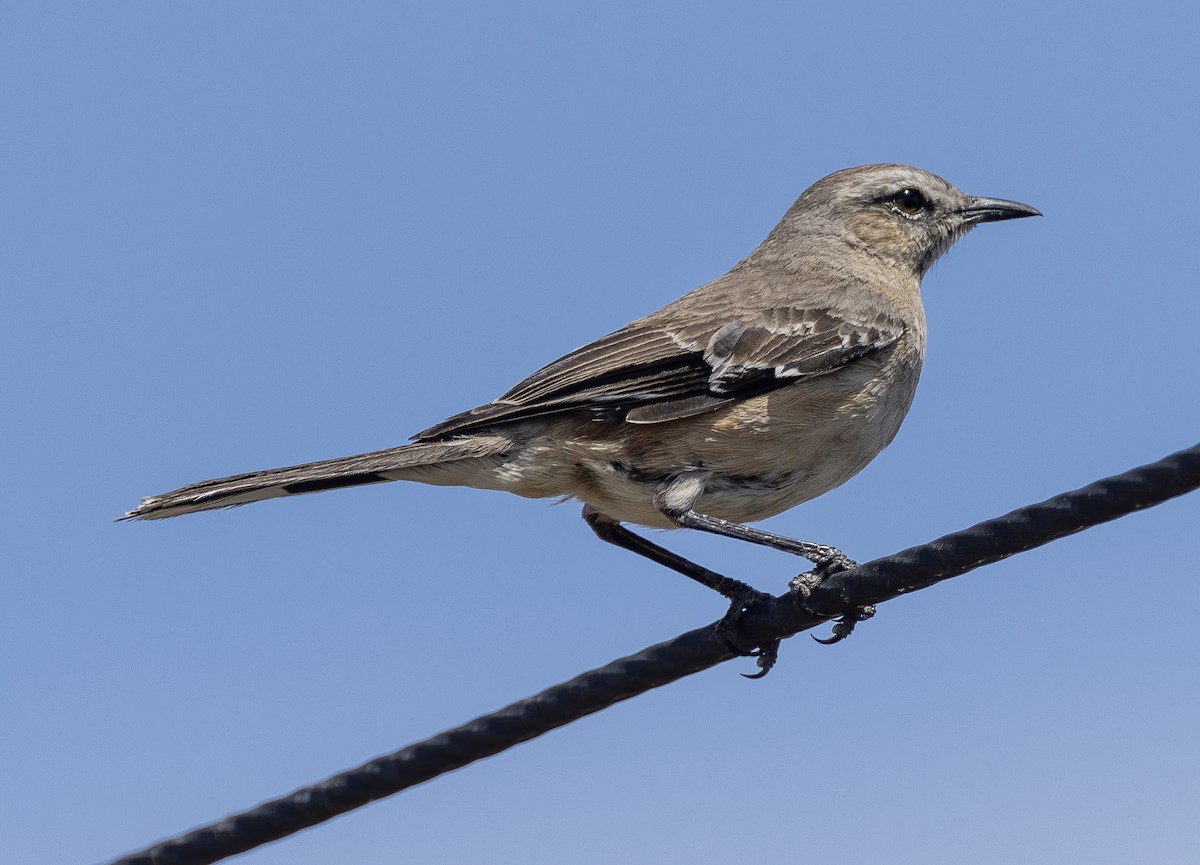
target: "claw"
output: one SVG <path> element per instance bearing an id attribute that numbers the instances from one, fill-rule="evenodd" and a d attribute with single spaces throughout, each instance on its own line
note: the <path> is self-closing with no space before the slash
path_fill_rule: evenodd
<path id="1" fill-rule="evenodd" d="M 834 626 L 832 635 L 827 638 L 819 638 L 814 635 L 810 635 L 813 640 L 818 643 L 824 645 L 832 645 L 842 641 L 852 632 L 852 628 L 847 628 L 843 630 L 843 625 L 839 623 Z"/>
<path id="2" fill-rule="evenodd" d="M 757 659 L 756 663 L 760 670 L 757 674 L 739 674 L 749 679 L 761 679 L 770 672 L 777 660 L 780 641 L 775 640 L 753 653 Z"/>
<path id="3" fill-rule="evenodd" d="M 852 634 L 858 622 L 869 620 L 876 612 L 876 606 L 868 605 L 836 618 L 831 637 L 823 639 L 812 636 L 813 640 L 823 645 L 830 645 L 840 642 Z"/>

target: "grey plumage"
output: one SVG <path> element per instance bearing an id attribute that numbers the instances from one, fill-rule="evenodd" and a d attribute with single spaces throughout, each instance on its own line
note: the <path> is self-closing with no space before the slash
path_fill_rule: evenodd
<path id="1" fill-rule="evenodd" d="M 541 369 L 492 402 L 455 416 L 416 435 L 414 444 L 362 455 L 198 483 L 145 500 L 126 519 L 154 519 L 274 497 L 387 480 L 406 480 L 504 490 L 531 497 L 572 497 L 586 503 L 585 516 L 601 536 L 684 571 L 615 524 L 629 522 L 664 528 L 692 526 L 815 557 L 830 549 L 782 538 L 739 525 L 772 515 L 834 488 L 864 467 L 895 435 L 915 393 L 925 349 L 925 321 L 918 287 L 925 272 L 950 245 L 980 222 L 1037 215 L 1036 209 L 1010 201 L 969 197 L 935 175 L 903 165 L 874 165 L 843 170 L 818 181 L 801 196 L 758 248 L 723 277 Z"/>
<path id="2" fill-rule="evenodd" d="M 502 451 L 509 443 L 502 437 L 476 436 L 452 441 L 420 443 L 340 458 L 248 473 L 195 483 L 164 495 L 145 498 L 140 507 L 125 515 L 122 519 L 157 519 L 217 508 L 230 507 L 270 498 L 408 478 L 410 472 L 415 480 L 422 470 L 435 476 L 439 465 L 481 458 Z"/>

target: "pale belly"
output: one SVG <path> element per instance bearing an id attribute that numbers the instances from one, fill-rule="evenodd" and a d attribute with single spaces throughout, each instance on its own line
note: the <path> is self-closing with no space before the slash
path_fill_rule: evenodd
<path id="1" fill-rule="evenodd" d="M 921 361 L 892 356 L 875 363 L 864 362 L 709 413 L 666 423 L 585 428 L 565 423 L 533 439 L 496 469 L 490 483 L 476 484 L 532 497 L 576 498 L 615 520 L 668 529 L 675 525 L 654 506 L 654 496 L 667 479 L 684 471 L 707 473 L 704 490 L 694 510 L 740 523 L 767 518 L 836 488 L 864 468 L 894 438 L 913 398 Z"/>

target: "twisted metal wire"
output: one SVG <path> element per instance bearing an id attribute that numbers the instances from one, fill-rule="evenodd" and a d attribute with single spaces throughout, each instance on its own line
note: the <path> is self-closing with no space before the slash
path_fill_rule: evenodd
<path id="1" fill-rule="evenodd" d="M 808 600 L 813 610 L 833 609 L 843 613 L 847 607 L 877 603 L 936 583 L 1083 530 L 1167 501 L 1200 487 L 1200 443 L 1148 464 L 980 523 L 969 528 L 876 560 L 825 580 Z"/>
<path id="2" fill-rule="evenodd" d="M 715 622 L 586 673 L 494 712 L 252 809 L 112 861 L 111 865 L 206 865 L 284 837 L 502 751 L 616 703 L 713 666 L 733 656 L 713 636 Z M 1149 464 L 943 537 L 826 578 L 802 604 L 790 593 L 748 610 L 734 635 L 738 643 L 763 645 L 817 625 L 830 618 L 916 590 L 1098 524 L 1162 502 L 1200 487 L 1200 444 Z"/>

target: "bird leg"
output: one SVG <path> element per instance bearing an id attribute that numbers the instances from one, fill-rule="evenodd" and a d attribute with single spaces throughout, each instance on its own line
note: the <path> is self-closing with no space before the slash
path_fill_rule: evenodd
<path id="1" fill-rule="evenodd" d="M 807 607 L 806 600 L 811 591 L 829 575 L 854 568 L 857 564 L 834 546 L 789 538 L 695 511 L 694 506 L 704 493 L 706 484 L 711 476 L 707 471 L 696 469 L 675 475 L 660 485 L 654 499 L 656 508 L 680 527 L 695 529 L 751 542 L 806 558 L 816 566 L 813 571 L 793 579 L 790 585 L 794 597 L 806 612 L 816 618 L 822 618 Z M 851 634 L 856 624 L 874 615 L 874 606 L 845 615 L 838 619 L 831 638 L 816 640 L 826 645 L 839 642 Z"/>
<path id="2" fill-rule="evenodd" d="M 660 486 L 654 498 L 655 507 L 679 527 L 695 529 L 747 541 L 803 557 L 817 566 L 818 576 L 824 576 L 853 568 L 857 564 L 833 546 L 789 538 L 695 511 L 693 507 L 704 492 L 705 484 L 710 476 L 708 472 L 698 470 L 679 473 Z"/>
<path id="3" fill-rule="evenodd" d="M 808 541 L 793 539 L 694 511 L 690 509 L 677 514 L 667 514 L 679 527 L 695 529 L 747 541 L 800 556 L 812 562 L 824 576 L 856 567 L 856 563 L 835 547 Z"/>
<path id="4" fill-rule="evenodd" d="M 736 622 L 749 607 L 773 596 L 757 590 L 746 583 L 716 573 L 651 542 L 590 507 L 584 506 L 583 519 L 600 539 L 640 555 L 684 575 L 717 592 L 730 601 L 730 608 L 715 628 L 714 636 L 727 650 L 736 655 L 757 657 L 761 672 L 749 678 L 758 678 L 765 674 L 775 662 L 779 641 L 749 652 L 735 645 L 729 635 Z"/>
<path id="5" fill-rule="evenodd" d="M 618 522 L 586 506 L 583 513 L 584 520 L 601 539 L 622 548 L 636 553 L 686 576 L 719 593 L 731 601 L 743 600 L 756 590 L 744 582 L 721 575 L 667 550 L 627 529 Z"/>
<path id="6" fill-rule="evenodd" d="M 811 580 L 803 593 L 795 591 L 796 577 L 792 582 L 794 596 L 805 612 L 817 618 L 822 617 L 808 608 L 805 601 L 809 593 L 828 576 L 856 567 L 856 563 L 839 550 L 827 545 L 792 539 L 693 511 L 689 509 L 677 515 L 668 514 L 681 527 L 697 529 L 759 544 L 804 557 L 816 565 L 815 570 L 803 576 Z M 812 638 L 827 646 L 840 642 L 852 633 L 857 623 L 868 619 L 875 614 L 875 607 L 870 605 L 837 618 L 832 637 L 826 639 Z"/>

